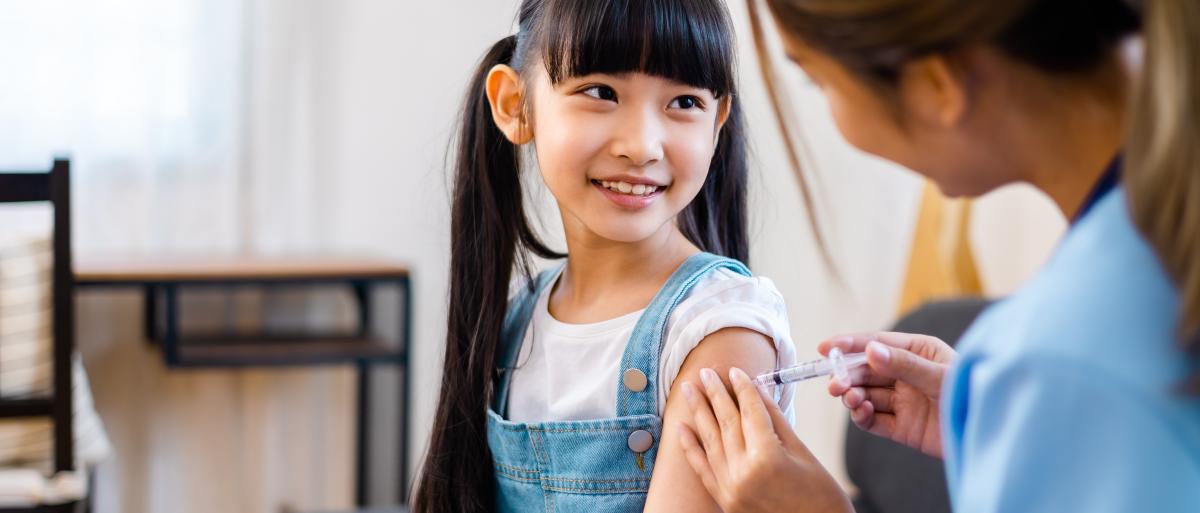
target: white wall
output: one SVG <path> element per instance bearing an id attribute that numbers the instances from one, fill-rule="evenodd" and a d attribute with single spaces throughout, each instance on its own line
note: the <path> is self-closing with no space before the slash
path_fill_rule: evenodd
<path id="1" fill-rule="evenodd" d="M 336 181 L 326 184 L 329 197 L 328 217 L 322 221 L 330 247 L 389 256 L 410 263 L 414 274 L 413 406 L 412 463 L 417 464 L 427 439 L 440 379 L 449 252 L 449 191 L 443 163 L 464 85 L 485 49 L 510 32 L 517 5 L 513 0 L 462 2 L 390 2 L 359 0 L 337 2 L 338 12 L 331 24 L 327 75 L 331 78 L 328 96 L 320 98 L 329 114 L 328 139 L 321 142 L 323 165 L 336 170 Z"/>

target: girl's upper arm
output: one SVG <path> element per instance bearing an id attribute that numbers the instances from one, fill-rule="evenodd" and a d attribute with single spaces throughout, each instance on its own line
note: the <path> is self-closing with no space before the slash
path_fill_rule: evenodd
<path id="1" fill-rule="evenodd" d="M 742 328 L 725 328 L 708 335 L 688 354 L 669 392 L 663 415 L 663 429 L 645 508 L 645 512 L 674 512 L 679 511 L 700 512 L 721 511 L 690 467 L 678 439 L 678 423 L 693 424 L 687 403 L 680 390 L 682 383 L 689 382 L 696 387 L 700 387 L 700 369 L 708 368 L 714 369 L 728 388 L 728 371 L 732 366 L 742 369 L 752 376 L 774 368 L 776 360 L 775 346 L 771 338 L 758 332 Z"/>

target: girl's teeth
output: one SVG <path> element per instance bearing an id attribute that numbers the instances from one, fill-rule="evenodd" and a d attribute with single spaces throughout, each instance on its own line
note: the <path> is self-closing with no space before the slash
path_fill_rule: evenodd
<path id="1" fill-rule="evenodd" d="M 660 188 L 656 186 L 643 184 L 631 184 L 624 182 L 619 182 L 601 181 L 600 184 L 604 187 L 613 191 L 638 196 L 643 196 L 655 193 Z"/>

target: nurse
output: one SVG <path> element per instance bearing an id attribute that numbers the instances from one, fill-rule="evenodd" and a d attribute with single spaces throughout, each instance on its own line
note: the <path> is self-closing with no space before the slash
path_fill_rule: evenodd
<path id="1" fill-rule="evenodd" d="M 840 130 L 853 145 L 923 173 L 951 196 L 977 196 L 1012 182 L 1029 182 L 1053 199 L 1072 225 L 1047 265 L 1016 294 L 986 311 L 961 341 L 958 353 L 936 338 L 915 334 L 873 333 L 832 337 L 819 350 L 867 351 L 869 366 L 859 368 L 847 383 L 830 382 L 829 393 L 842 399 L 858 427 L 944 459 L 955 512 L 1200 512 L 1200 148 L 1200 1 L 1176 0 L 766 0 L 788 54 L 825 93 Z M 726 512 L 839 512 L 853 509 L 839 487 L 796 437 L 775 406 L 733 368 L 733 397 L 706 371 L 702 382 L 686 385 L 697 430 L 677 426 L 693 468 Z M 1144 52 L 1128 51 L 1124 42 L 1140 33 Z"/>

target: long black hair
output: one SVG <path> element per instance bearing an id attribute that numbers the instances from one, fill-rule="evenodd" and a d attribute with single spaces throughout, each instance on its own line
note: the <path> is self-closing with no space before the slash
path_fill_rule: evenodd
<path id="1" fill-rule="evenodd" d="M 514 270 L 531 280 L 531 257 L 562 258 L 535 235 L 524 209 L 518 148 L 494 125 L 484 87 L 490 68 L 506 63 L 522 74 L 540 61 L 553 83 L 592 73 L 640 72 L 711 90 L 717 98 L 730 97 L 730 114 L 720 133 L 705 184 L 676 220 L 683 235 L 703 250 L 747 261 L 745 142 L 736 88 L 734 32 L 722 0 L 524 0 L 520 8 L 518 33 L 498 41 L 480 61 L 466 94 L 455 151 L 449 305 L 443 381 L 428 452 L 417 484 L 413 505 L 416 513 L 465 513 L 493 511 L 495 498 L 493 461 L 487 443 L 487 410 L 492 391 L 503 321 Z"/>

